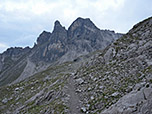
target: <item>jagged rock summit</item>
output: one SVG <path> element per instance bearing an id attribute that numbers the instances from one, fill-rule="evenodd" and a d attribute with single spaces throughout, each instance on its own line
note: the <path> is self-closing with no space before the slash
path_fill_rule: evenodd
<path id="1" fill-rule="evenodd" d="M 79 17 L 79 18 L 76 19 L 71 25 L 68 29 L 68 36 L 71 38 L 79 37 L 80 35 L 85 34 L 85 33 L 90 31 L 95 32 L 95 30 L 99 29 L 94 25 L 94 23 L 88 18 L 84 19 Z"/>
<path id="2" fill-rule="evenodd" d="M 41 40 L 46 42 L 41 43 L 39 42 L 36 44 L 43 44 L 36 49 L 34 50 L 38 50 L 32 55 L 31 59 L 33 62 L 37 62 L 42 60 L 46 62 L 52 62 L 57 60 L 61 58 L 62 57 L 61 61 L 59 62 L 64 62 L 68 60 L 73 60 L 79 56 L 90 52 L 104 48 L 112 42 L 121 36 L 121 34 L 115 33 L 112 31 L 101 30 L 96 27 L 91 20 L 87 18 L 85 19 L 79 17 L 79 18 L 76 19 L 67 30 L 62 26 L 58 20 L 54 22 L 54 29 L 52 33 L 45 33 L 45 36 L 41 35 L 39 36 L 38 41 L 41 41 L 40 39 L 44 39 L 45 40 Z"/>
<path id="3" fill-rule="evenodd" d="M 15 56 L 13 56 L 9 54 L 10 51 L 8 50 L 0 55 L 0 85 L 4 85 L 16 80 L 20 81 L 34 74 L 43 70 L 48 66 L 52 64 L 58 64 L 63 63 L 67 61 L 72 61 L 76 59 L 78 57 L 85 54 L 98 50 L 103 49 L 111 43 L 117 39 L 122 36 L 122 34 L 116 33 L 112 32 L 114 31 L 101 30 L 94 25 L 92 21 L 88 18 L 84 19 L 79 17 L 70 26 L 67 31 L 64 26 L 63 27 L 57 19 L 54 24 L 54 28 L 52 32 L 43 31 L 39 36 L 36 43 L 33 48 L 24 49 L 20 49 L 12 48 L 11 49 L 13 53 L 20 53 Z"/>

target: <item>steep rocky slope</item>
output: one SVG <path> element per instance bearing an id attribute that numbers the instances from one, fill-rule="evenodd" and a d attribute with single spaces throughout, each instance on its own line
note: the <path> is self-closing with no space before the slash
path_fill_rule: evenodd
<path id="1" fill-rule="evenodd" d="M 54 22 L 54 28 L 52 33 L 44 31 L 40 34 L 38 38 L 36 43 L 33 48 L 24 48 L 26 49 L 18 48 L 13 48 L 9 49 L 0 55 L 0 86 L 3 85 L 13 82 L 18 82 L 36 73 L 44 70 L 49 66 L 52 64 L 58 64 L 63 63 L 67 61 L 72 61 L 78 57 L 82 55 L 87 54 L 94 51 L 105 48 L 107 46 L 112 42 L 122 36 L 122 34 L 115 33 L 114 31 L 102 30 L 96 27 L 90 19 L 77 18 L 71 25 L 67 30 L 61 25 L 59 21 Z"/>
<path id="2" fill-rule="evenodd" d="M 0 113 L 4 114 L 10 114 L 23 113 L 27 113 L 38 114 L 36 113 L 45 114 L 43 113 L 50 114 L 56 114 L 69 113 L 73 114 L 73 112 L 79 112 L 81 113 L 79 109 L 75 106 L 79 105 L 79 98 L 76 93 L 75 91 L 75 87 L 71 78 L 76 70 L 85 63 L 89 59 L 88 56 L 86 57 L 80 57 L 78 61 L 76 62 L 68 62 L 58 65 L 50 67 L 42 72 L 38 73 L 31 77 L 25 80 L 15 84 L 1 87 L 0 90 L 1 91 L 0 98 Z"/>
<path id="3" fill-rule="evenodd" d="M 151 114 L 152 112 L 152 44 L 152 18 L 149 18 L 141 22 L 134 26 L 132 30 L 130 30 L 128 34 L 127 33 L 128 38 L 132 38 L 133 40 L 128 39 L 131 43 L 127 46 L 126 51 L 126 53 L 124 49 L 122 54 L 122 52 L 119 54 L 124 56 L 121 57 L 125 57 L 125 58 L 126 59 L 122 61 L 127 65 L 123 65 L 123 66 L 127 67 L 122 69 L 125 71 L 122 71 L 128 74 L 124 75 L 128 77 L 126 78 L 130 77 L 129 81 L 132 81 L 131 84 L 127 81 L 126 81 L 128 86 L 129 83 L 131 85 L 129 85 L 132 90 L 132 91 L 128 93 L 128 91 L 126 92 L 127 94 L 120 99 L 117 103 L 113 105 L 109 108 L 105 110 L 104 111 L 102 114 L 131 114 L 129 113 L 136 114 Z M 125 42 L 123 41 L 122 41 L 123 43 Z M 125 55 L 126 56 L 128 57 L 126 58 Z M 121 75 L 119 74 L 118 74 L 119 76 Z"/>
<path id="4" fill-rule="evenodd" d="M 27 47 L 23 49 L 24 48 L 20 48 L 14 47 L 16 48 L 10 48 L 6 50 L 3 54 L 0 54 L 0 86 L 3 85 L 10 83 L 15 79 L 19 77 L 22 73 L 27 64 L 26 57 L 27 57 L 29 52 L 30 52 L 30 48 L 28 47 Z"/>
<path id="5" fill-rule="evenodd" d="M 136 25 L 125 35 L 112 44 L 104 50 L 96 54 L 92 59 L 92 61 L 89 61 L 85 67 L 79 69 L 75 76 L 76 79 L 76 87 L 77 89 L 85 110 L 82 110 L 86 113 L 93 113 L 114 114 L 132 114 L 130 113 L 137 114 L 151 114 L 152 104 L 151 106 L 152 92 L 152 45 L 151 47 L 152 41 L 152 18 L 149 18 Z M 77 80 L 82 80 L 81 81 L 81 85 L 79 81 L 77 83 Z M 115 104 L 112 106 L 110 105 Z M 106 110 L 104 109 L 109 108 Z"/>
<path id="6" fill-rule="evenodd" d="M 27 79 L 15 84 L 1 87 L 0 90 L 1 91 L 0 98 L 0 113 L 5 114 L 27 113 L 38 114 L 36 113 L 45 114 L 84 114 L 82 113 L 91 114 L 152 114 L 152 103 L 151 105 L 152 97 L 152 33 L 152 17 L 141 22 L 136 25 L 126 34 L 103 50 L 92 52 L 85 56 L 81 56 L 73 61 L 60 64 L 48 67 L 46 70 L 42 71 Z"/>

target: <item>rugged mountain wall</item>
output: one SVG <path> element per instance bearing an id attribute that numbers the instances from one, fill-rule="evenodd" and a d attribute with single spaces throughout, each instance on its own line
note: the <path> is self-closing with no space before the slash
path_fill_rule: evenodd
<path id="1" fill-rule="evenodd" d="M 148 18 L 134 26 L 128 33 L 124 35 L 119 39 L 109 46 L 104 50 L 94 56 L 91 61 L 88 62 L 87 65 L 79 69 L 75 76 L 77 81 L 76 86 L 77 90 L 83 104 L 83 112 L 88 113 L 95 114 L 93 113 L 110 114 L 151 114 L 152 112 L 151 110 L 152 106 L 151 102 L 152 96 L 152 44 L 152 18 Z"/>
<path id="2" fill-rule="evenodd" d="M 16 48 L 10 48 L 6 50 L 3 54 L 0 54 L 0 86 L 5 85 L 10 83 L 20 76 L 21 75 L 23 71 L 26 66 L 27 63 L 26 58 L 30 52 L 31 49 L 28 47 L 27 47 L 23 49 L 24 48 L 20 48 L 14 47 Z"/>
<path id="3" fill-rule="evenodd" d="M 127 79 L 130 77 L 126 84 L 127 84 L 128 88 L 132 90 L 131 92 L 129 91 L 126 92 L 126 95 L 119 99 L 118 102 L 103 111 L 101 114 L 151 114 L 152 112 L 152 63 L 152 17 L 151 17 L 134 26 L 128 33 L 125 37 L 125 41 L 119 40 L 124 44 L 128 44 L 124 47 L 127 47 L 122 52 L 118 51 L 122 59 L 120 63 L 125 63 L 123 64 L 125 65 L 121 64 L 123 68 L 124 76 L 123 78 Z M 117 76 L 121 76 L 119 72 Z M 117 45 L 120 46 L 120 44 Z"/>
<path id="4" fill-rule="evenodd" d="M 44 32 L 39 36 L 37 44 L 33 50 L 33 52 L 31 56 L 31 59 L 32 61 L 37 63 L 38 61 L 53 62 L 61 58 L 61 57 L 63 58 L 59 61 L 62 63 L 66 61 L 71 61 L 75 59 L 81 55 L 88 54 L 86 53 L 92 52 L 96 50 L 103 49 L 107 46 L 112 42 L 122 36 L 122 35 L 118 33 L 114 33 L 114 31 L 102 30 L 96 27 L 90 19 L 77 18 L 71 25 L 67 30 L 61 25 L 59 21 L 56 21 L 54 25 L 54 29 L 52 33 Z"/>
<path id="5" fill-rule="evenodd" d="M 107 47 L 103 50 L 96 51 L 80 57 L 73 61 L 51 66 L 44 70 L 27 79 L 15 84 L 6 86 L 0 87 L 1 94 L 0 95 L 0 113 L 5 114 L 27 113 L 54 114 L 85 114 L 147 114 L 151 114 L 152 102 L 152 47 L 151 45 L 152 41 L 152 17 L 141 22 L 136 25 L 126 34 Z"/>
<path id="6" fill-rule="evenodd" d="M 59 21 L 55 21 L 54 26 L 53 32 L 52 33 L 44 31 L 41 33 L 37 39 L 37 43 L 35 44 L 33 48 L 24 48 L 26 49 L 18 48 L 11 48 L 6 51 L 0 55 L 0 85 L 3 85 L 9 83 L 13 81 L 17 82 L 22 80 L 34 74 L 43 70 L 48 66 L 52 64 L 53 63 L 59 64 L 68 61 L 72 61 L 78 57 L 82 55 L 87 54 L 96 50 L 103 49 L 107 46 L 112 42 L 122 36 L 121 34 L 106 30 L 101 30 L 95 26 L 91 20 L 89 19 L 77 18 L 71 25 L 67 30 L 61 25 Z M 17 73 L 12 73 L 15 72 Z"/>

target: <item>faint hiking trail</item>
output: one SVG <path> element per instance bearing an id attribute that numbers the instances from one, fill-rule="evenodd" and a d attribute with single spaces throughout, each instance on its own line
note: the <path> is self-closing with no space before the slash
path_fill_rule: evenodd
<path id="1" fill-rule="evenodd" d="M 67 87 L 68 85 L 68 94 L 70 95 L 69 104 L 70 114 L 82 114 L 80 111 L 80 105 L 79 98 L 75 90 L 74 84 L 74 80 L 72 74 L 69 79 L 68 83 Z"/>

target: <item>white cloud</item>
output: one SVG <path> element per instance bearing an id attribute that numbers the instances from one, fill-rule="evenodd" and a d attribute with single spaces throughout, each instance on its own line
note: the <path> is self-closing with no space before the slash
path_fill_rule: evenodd
<path id="1" fill-rule="evenodd" d="M 15 45 L 15 43 L 20 46 L 23 46 L 22 39 L 24 37 L 26 41 L 26 38 L 30 39 L 28 36 L 32 34 L 31 38 L 36 39 L 40 32 L 44 30 L 48 31 L 52 30 L 54 25 L 53 24 L 55 20 L 57 20 L 61 21 L 61 24 L 67 28 L 77 17 L 90 18 L 99 28 L 104 29 L 111 29 L 116 31 L 117 32 L 126 32 L 130 29 L 132 25 L 143 19 L 143 16 L 145 19 L 147 15 L 151 14 L 152 8 L 151 10 L 150 6 L 152 2 L 151 0 L 140 1 L 138 0 L 131 1 L 133 0 L 0 0 L 0 40 L 3 42 L 12 46 L 11 44 Z M 33 44 L 33 40 L 31 40 L 27 45 L 29 45 Z"/>
<path id="2" fill-rule="evenodd" d="M 94 8 L 97 8 L 99 12 L 100 11 L 105 11 L 109 9 L 109 8 L 115 10 L 117 10 L 123 5 L 124 1 L 125 0 L 98 0 L 93 4 Z"/>
<path id="3" fill-rule="evenodd" d="M 99 11 L 101 12 L 106 10 L 110 8 L 113 9 L 119 8 L 122 4 L 123 4 L 124 0 L 97 0 L 93 1 L 89 0 L 57 0 L 57 2 L 48 1 L 44 0 L 38 0 L 40 1 L 35 0 L 31 0 L 27 1 L 28 0 L 23 0 L 19 2 L 17 1 L 7 1 L 1 2 L 0 0 L 0 10 L 5 10 L 7 12 L 22 12 L 24 15 L 26 11 L 27 12 L 31 14 L 38 15 L 46 14 L 58 11 L 62 13 L 59 15 L 63 15 L 66 19 L 67 13 L 64 12 L 70 12 L 72 10 L 79 12 L 77 13 L 80 14 L 82 13 L 80 12 L 90 13 L 85 11 L 90 8 L 94 10 L 95 11 Z M 76 13 L 75 12 L 73 13 L 78 14 Z"/>
<path id="4" fill-rule="evenodd" d="M 101 28 L 115 29 L 118 32 L 125 32 L 128 28 L 125 26 L 120 25 L 119 28 L 115 26 L 115 23 L 119 23 L 118 17 L 120 19 L 122 19 L 121 15 L 122 16 L 126 16 L 127 10 L 123 11 L 124 6 L 133 14 L 127 14 L 128 15 L 132 16 L 133 15 L 134 7 L 129 8 L 132 4 L 136 3 L 138 6 L 137 2 L 138 0 L 134 1 L 136 2 L 131 2 L 131 0 L 55 0 L 57 1 L 51 0 L 38 0 L 40 1 L 34 0 L 3 0 L 5 1 L 0 0 L 0 9 L 1 13 L 0 15 L 1 21 L 8 23 L 12 23 L 17 22 L 17 23 L 22 22 L 23 24 L 26 22 L 30 24 L 29 26 L 33 26 L 31 25 L 38 26 L 38 23 L 39 24 L 48 23 L 46 24 L 41 26 L 45 26 L 49 24 L 54 25 L 52 23 L 57 19 L 61 21 L 61 23 L 67 27 L 71 24 L 73 20 L 74 20 L 78 17 L 88 17 L 90 18 Z M 53 28 L 52 25 L 49 29 Z"/>

